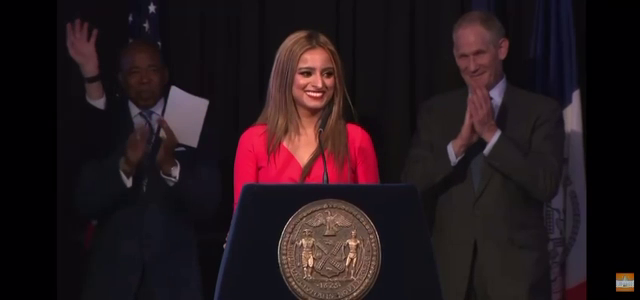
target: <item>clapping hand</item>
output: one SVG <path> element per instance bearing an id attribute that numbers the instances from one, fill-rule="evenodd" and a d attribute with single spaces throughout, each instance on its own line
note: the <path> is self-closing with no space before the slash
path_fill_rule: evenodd
<path id="1" fill-rule="evenodd" d="M 174 151 L 178 143 L 177 138 L 165 120 L 161 118 L 158 122 L 159 125 L 163 130 L 166 136 L 163 140 L 157 155 L 156 160 L 158 166 L 163 174 L 167 175 L 171 174 L 171 168 L 177 165 L 174 156 Z"/>
<path id="2" fill-rule="evenodd" d="M 141 126 L 137 128 L 131 133 L 127 141 L 126 147 L 125 154 L 121 161 L 121 170 L 129 177 L 133 174 L 137 166 L 143 157 L 148 148 L 147 143 L 147 139 L 150 133 L 148 126 Z"/>
<path id="3" fill-rule="evenodd" d="M 467 109 L 466 109 L 464 122 L 460 131 L 457 137 L 453 142 L 453 149 L 456 157 L 460 157 L 465 152 L 467 148 L 475 143 L 479 138 L 479 136 L 474 127 L 473 121 L 471 115 L 470 100 L 468 100 Z"/>
<path id="4" fill-rule="evenodd" d="M 493 108 L 492 108 L 490 95 L 485 87 L 472 83 L 471 88 L 471 94 L 468 100 L 468 110 L 470 110 L 471 119 L 473 123 L 474 130 L 488 143 L 497 131 L 497 125 L 495 124 Z"/>

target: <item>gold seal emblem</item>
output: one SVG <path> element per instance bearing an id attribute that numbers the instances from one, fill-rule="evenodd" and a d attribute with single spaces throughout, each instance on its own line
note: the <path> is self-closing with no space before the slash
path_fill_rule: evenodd
<path id="1" fill-rule="evenodd" d="M 355 206 L 345 201 L 333 199 L 324 199 L 307 204 L 295 213 L 288 222 L 283 231 L 279 242 L 278 257 L 281 272 L 288 287 L 300 299 L 362 299 L 377 280 L 381 257 L 379 236 L 368 216 Z"/>

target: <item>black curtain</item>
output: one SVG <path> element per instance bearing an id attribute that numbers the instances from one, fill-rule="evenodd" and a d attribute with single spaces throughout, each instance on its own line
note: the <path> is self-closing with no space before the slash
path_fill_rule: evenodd
<path id="1" fill-rule="evenodd" d="M 451 29 L 457 18 L 471 8 L 471 0 L 412 0 L 366 1 L 344 0 L 320 1 L 281 0 L 277 1 L 221 0 L 156 0 L 161 20 L 162 48 L 170 70 L 171 82 L 190 93 L 209 99 L 210 104 L 199 151 L 208 151 L 218 156 L 223 172 L 224 200 L 213 223 L 201 225 L 203 276 L 207 297 L 212 296 L 223 243 L 229 224 L 232 210 L 233 162 L 237 141 L 241 133 L 255 121 L 263 106 L 267 83 L 276 50 L 289 33 L 301 29 L 313 29 L 323 32 L 335 43 L 344 64 L 348 90 L 356 112 L 357 120 L 371 135 L 378 155 L 381 180 L 386 183 L 398 182 L 415 124 L 415 108 L 435 94 L 459 87 L 463 84 L 453 59 Z M 76 217 L 71 206 L 71 191 L 78 168 L 93 152 L 91 135 L 97 114 L 84 100 L 83 87 L 78 68 L 66 52 L 64 23 L 77 17 L 83 18 L 99 28 L 98 49 L 102 74 L 109 89 L 116 86 L 115 75 L 119 50 L 128 42 L 128 0 L 58 0 L 58 7 L 58 188 L 59 250 L 59 265 L 75 266 L 58 273 L 59 288 L 66 293 L 64 299 L 74 299 L 80 286 L 82 268 L 81 234 L 87 221 Z M 531 88 L 532 69 L 528 58 L 535 0 L 497 1 L 497 14 L 505 25 L 512 45 L 504 66 L 509 82 L 525 88 Z M 584 100 L 584 3 L 577 0 L 575 14 L 582 95 Z M 353 114 L 348 113 L 347 118 L 356 122 Z"/>

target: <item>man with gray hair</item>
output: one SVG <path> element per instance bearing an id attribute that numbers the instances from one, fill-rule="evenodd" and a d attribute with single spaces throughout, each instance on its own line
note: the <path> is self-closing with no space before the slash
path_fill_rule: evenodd
<path id="1" fill-rule="evenodd" d="M 543 220 L 543 205 L 554 197 L 559 187 L 562 167 L 564 136 L 562 111 L 558 101 L 523 90 L 508 83 L 503 71 L 503 61 L 507 56 L 509 45 L 504 28 L 496 17 L 487 12 L 473 11 L 462 16 L 453 28 L 454 58 L 467 87 L 437 96 L 424 103 L 418 113 L 418 125 L 403 174 L 403 181 L 414 184 L 436 204 L 433 231 L 433 242 L 444 298 L 448 300 L 480 299 L 484 300 L 551 299 L 551 288 L 547 244 L 548 240 Z"/>

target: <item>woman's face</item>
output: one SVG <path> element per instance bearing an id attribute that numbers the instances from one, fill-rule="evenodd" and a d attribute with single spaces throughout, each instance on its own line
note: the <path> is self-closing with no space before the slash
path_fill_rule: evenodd
<path id="1" fill-rule="evenodd" d="M 298 110 L 304 110 L 310 114 L 314 114 L 320 111 L 328 102 L 333 96 L 335 85 L 335 71 L 329 53 L 321 48 L 314 48 L 303 53 L 298 62 L 292 89 L 292 93 Z"/>

